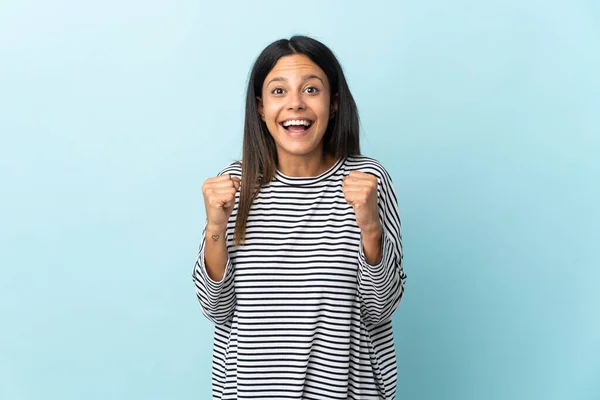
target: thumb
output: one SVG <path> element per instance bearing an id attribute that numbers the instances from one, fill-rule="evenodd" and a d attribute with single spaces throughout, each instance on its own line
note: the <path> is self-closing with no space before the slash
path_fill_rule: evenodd
<path id="1" fill-rule="evenodd" d="M 232 175 L 231 179 L 233 183 L 236 190 L 240 190 L 239 189 L 241 185 L 241 179 L 238 177 L 233 177 Z"/>

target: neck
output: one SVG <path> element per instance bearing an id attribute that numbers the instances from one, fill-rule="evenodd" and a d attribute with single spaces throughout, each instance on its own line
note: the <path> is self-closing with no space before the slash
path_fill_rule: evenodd
<path id="1" fill-rule="evenodd" d="M 278 168 L 281 173 L 287 176 L 294 177 L 312 177 L 317 176 L 328 170 L 336 161 L 333 156 L 326 154 L 321 151 L 320 154 L 299 156 L 287 155 L 284 157 L 278 156 Z"/>

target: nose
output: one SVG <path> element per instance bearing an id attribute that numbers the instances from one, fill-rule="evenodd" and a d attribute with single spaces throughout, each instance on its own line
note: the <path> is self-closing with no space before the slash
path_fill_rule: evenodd
<path id="1" fill-rule="evenodd" d="M 301 93 L 295 92 L 291 92 L 288 97 L 289 101 L 287 106 L 288 110 L 302 110 L 306 107 L 305 106 Z"/>

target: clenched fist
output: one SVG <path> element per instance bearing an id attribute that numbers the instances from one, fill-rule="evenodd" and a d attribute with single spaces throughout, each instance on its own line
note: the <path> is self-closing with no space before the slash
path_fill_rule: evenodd
<path id="1" fill-rule="evenodd" d="M 378 212 L 377 186 L 378 182 L 376 176 L 359 171 L 351 171 L 345 178 L 343 182 L 342 189 L 347 203 L 352 206 L 355 214 L 357 224 L 362 232 L 368 233 L 379 232 L 382 228 Z"/>
<path id="2" fill-rule="evenodd" d="M 215 228 L 225 230 L 230 216 L 231 216 L 234 206 L 236 193 L 240 187 L 240 178 L 232 176 L 228 173 L 221 176 L 207 179 L 203 184 L 202 189 L 207 218 L 207 224 Z"/>

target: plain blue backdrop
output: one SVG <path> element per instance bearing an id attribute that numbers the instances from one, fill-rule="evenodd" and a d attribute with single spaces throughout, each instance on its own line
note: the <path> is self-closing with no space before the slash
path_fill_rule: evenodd
<path id="1" fill-rule="evenodd" d="M 202 315 L 190 279 L 205 219 L 201 188 L 203 181 L 241 155 L 244 91 L 254 57 L 271 41 L 297 33 L 313 35 L 331 47 L 342 62 L 362 117 L 362 152 L 381 161 L 396 185 L 403 224 L 407 284 L 405 298 L 393 318 L 399 369 L 398 399 L 420 400 L 600 399 L 600 212 L 600 3 L 596 0 L 504 0 L 302 1 L 209 2 L 200 0 L 147 1 L 3 0 L 0 5 L 0 318 L 0 400 L 206 399 L 210 397 L 212 326 Z"/>

